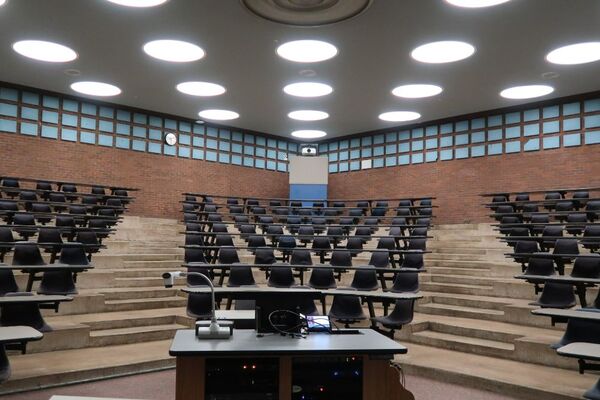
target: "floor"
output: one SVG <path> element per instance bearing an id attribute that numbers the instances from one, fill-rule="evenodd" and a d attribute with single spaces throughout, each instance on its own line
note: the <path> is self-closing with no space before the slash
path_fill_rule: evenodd
<path id="1" fill-rule="evenodd" d="M 3 396 L 1 400 L 47 400 L 53 395 L 57 394 L 66 395 L 114 397 L 133 399 L 156 400 L 169 400 L 174 399 L 175 387 L 175 370 L 164 371 L 131 376 L 69 386 L 12 395 Z M 515 398 L 441 382 L 415 376 L 406 375 L 406 388 L 412 392 L 417 400 L 516 400 Z"/>

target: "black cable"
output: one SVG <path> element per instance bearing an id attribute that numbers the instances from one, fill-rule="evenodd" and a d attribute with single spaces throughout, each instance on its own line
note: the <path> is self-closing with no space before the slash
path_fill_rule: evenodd
<path id="1" fill-rule="evenodd" d="M 270 313 L 268 317 L 268 320 L 272 328 L 278 332 L 283 335 L 288 335 L 294 338 L 305 338 L 306 336 L 305 334 L 293 332 L 295 329 L 301 328 L 306 324 L 306 320 L 301 314 L 294 312 L 290 310 L 281 309 L 279 310 L 275 310 Z M 277 313 L 286 313 L 291 314 L 299 318 L 301 322 L 295 326 L 289 327 L 285 330 L 280 328 L 274 324 L 272 320 L 272 316 Z"/>

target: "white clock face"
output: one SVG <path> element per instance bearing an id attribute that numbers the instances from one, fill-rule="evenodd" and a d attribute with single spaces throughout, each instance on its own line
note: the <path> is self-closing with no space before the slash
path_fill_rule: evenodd
<path id="1" fill-rule="evenodd" d="M 171 133 L 169 133 L 165 136 L 165 140 L 166 144 L 171 145 L 171 146 L 176 144 L 177 143 L 177 139 L 175 134 Z"/>

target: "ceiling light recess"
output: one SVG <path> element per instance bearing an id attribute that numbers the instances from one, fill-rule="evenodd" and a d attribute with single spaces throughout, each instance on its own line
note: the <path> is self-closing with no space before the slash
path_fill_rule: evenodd
<path id="1" fill-rule="evenodd" d="M 26 57 L 41 61 L 58 63 L 63 62 L 68 62 L 77 59 L 77 53 L 69 47 L 53 42 L 37 40 L 23 40 L 14 43 L 12 47 L 14 51 Z"/>
<path id="2" fill-rule="evenodd" d="M 467 58 L 474 54 L 475 50 L 475 47 L 468 43 L 459 41 L 452 41 L 440 41 L 428 43 L 417 47 L 411 53 L 411 57 L 416 60 L 421 62 L 438 64 L 439 63 L 447 63 L 459 61 Z"/>
<path id="3" fill-rule="evenodd" d="M 115 96 L 121 94 L 121 89 L 116 86 L 107 83 L 91 81 L 82 81 L 71 84 L 71 89 L 77 92 L 88 95 L 104 97 L 109 96 Z"/>
<path id="4" fill-rule="evenodd" d="M 316 121 L 325 119 L 329 117 L 329 114 L 325 112 L 316 110 L 298 110 L 289 112 L 288 117 L 292 119 L 304 121 Z"/>
<path id="5" fill-rule="evenodd" d="M 196 61 L 204 57 L 205 53 L 203 49 L 196 45 L 188 42 L 176 40 L 156 40 L 146 43 L 143 47 L 144 52 L 145 52 L 152 57 L 165 61 L 174 62 L 189 62 Z"/>
<path id="6" fill-rule="evenodd" d="M 169 0 L 106 0 L 115 4 L 131 7 L 141 8 L 148 7 L 154 7 L 165 3 Z"/>
<path id="7" fill-rule="evenodd" d="M 296 130 L 291 133 L 292 136 L 303 139 L 314 139 L 323 137 L 327 135 L 325 131 L 319 130 Z"/>
<path id="8" fill-rule="evenodd" d="M 379 119 L 384 121 L 397 122 L 402 122 L 415 120 L 420 118 L 422 116 L 418 113 L 413 111 L 388 111 L 390 112 L 385 112 L 379 115 Z"/>
<path id="9" fill-rule="evenodd" d="M 405 85 L 399 86 L 392 90 L 392 94 L 398 97 L 409 98 L 421 98 L 434 96 L 440 94 L 443 90 L 440 86 L 429 84 L 409 84 Z"/>
<path id="10" fill-rule="evenodd" d="M 8 0 L 0 0 L 0 6 L 3 6 L 6 2 Z"/>
<path id="11" fill-rule="evenodd" d="M 207 109 L 199 112 L 198 115 L 202 118 L 210 120 L 231 120 L 239 118 L 239 114 L 233 111 L 220 109 Z"/>
<path id="12" fill-rule="evenodd" d="M 333 92 L 333 88 L 326 84 L 314 82 L 299 82 L 295 83 L 289 84 L 284 87 L 284 92 L 290 95 L 300 97 L 318 97 L 322 96 L 327 95 Z"/>
<path id="13" fill-rule="evenodd" d="M 226 92 L 226 89 L 222 86 L 218 84 L 208 82 L 198 81 L 181 82 L 176 86 L 177 90 L 185 94 L 196 96 L 201 96 L 205 97 L 214 96 L 220 95 Z"/>
<path id="14" fill-rule="evenodd" d="M 550 86 L 544 85 L 527 85 L 523 86 L 518 86 L 512 87 L 505 89 L 500 92 L 500 96 L 509 99 L 527 99 L 539 97 L 547 95 L 553 92 L 554 88 Z"/>
<path id="15" fill-rule="evenodd" d="M 578 43 L 560 47 L 547 54 L 546 59 L 549 62 L 562 65 L 570 65 L 583 64 L 593 62 L 600 60 L 600 42 L 586 42 L 582 43 Z"/>
<path id="16" fill-rule="evenodd" d="M 290 61 L 296 62 L 309 63 L 324 61 L 332 58 L 336 56 L 338 52 L 337 48 L 333 45 L 327 42 L 316 40 L 298 40 L 285 43 L 277 47 L 277 54 L 281 57 Z"/>
<path id="17" fill-rule="evenodd" d="M 511 0 L 445 0 L 450 4 L 461 7 L 470 8 L 480 8 L 493 6 L 505 3 Z"/>

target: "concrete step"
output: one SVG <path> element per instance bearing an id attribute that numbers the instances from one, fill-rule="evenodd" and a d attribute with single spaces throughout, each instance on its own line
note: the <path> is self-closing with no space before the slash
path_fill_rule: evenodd
<path id="1" fill-rule="evenodd" d="M 173 338 L 175 334 L 176 330 L 188 327 L 172 323 L 168 324 L 143 326 L 97 330 L 90 332 L 90 346 L 106 346 L 154 341 Z"/>
<path id="2" fill-rule="evenodd" d="M 429 273 L 430 281 L 433 282 L 445 283 L 468 284 L 486 286 L 494 283 L 502 281 L 507 282 L 513 282 L 515 279 L 504 279 L 496 277 L 490 277 L 478 275 L 466 276 L 468 275 L 461 275 L 439 274 Z"/>
<path id="3" fill-rule="evenodd" d="M 421 290 L 433 292 L 456 293 L 462 294 L 479 295 L 491 295 L 493 287 L 490 285 L 486 286 L 482 285 L 458 284 L 449 283 L 431 282 L 422 282 L 420 284 Z"/>
<path id="4" fill-rule="evenodd" d="M 107 312 L 115 311 L 138 310 L 161 308 L 185 307 L 187 303 L 186 297 L 176 296 L 168 297 L 153 299 L 144 298 L 138 299 L 114 300 L 105 301 L 105 308 Z"/>
<path id="5" fill-rule="evenodd" d="M 163 272 L 168 272 L 174 269 L 169 267 L 162 268 L 158 268 L 155 267 L 151 268 L 128 268 L 112 270 L 114 274 L 115 278 L 131 278 L 144 277 L 153 278 L 160 277 Z"/>
<path id="6" fill-rule="evenodd" d="M 506 305 L 514 304 L 516 300 L 491 297 L 487 296 L 478 296 L 457 294 L 445 293 L 425 293 L 425 295 L 429 297 L 433 303 L 451 305 L 462 306 L 495 310 L 503 310 Z"/>
<path id="7" fill-rule="evenodd" d="M 102 330 L 123 328 L 180 323 L 187 319 L 184 307 L 177 307 L 173 308 L 167 308 L 109 312 L 75 315 L 68 318 L 61 316 L 45 318 L 51 326 L 63 324 L 67 321 L 76 323 L 90 328 L 93 330 Z"/>
<path id="8" fill-rule="evenodd" d="M 505 313 L 501 310 L 481 308 L 482 307 L 471 307 L 459 305 L 455 305 L 436 303 L 426 303 L 428 304 L 417 305 L 416 311 L 428 314 L 449 316 L 469 318 L 484 320 L 492 320 L 499 321 L 504 320 Z"/>
<path id="9" fill-rule="evenodd" d="M 426 268 L 428 273 L 432 275 L 453 275 L 476 276 L 488 276 L 490 273 L 490 269 L 480 268 L 468 268 L 439 266 L 435 266 L 429 265 L 432 263 L 427 263 Z"/>
<path id="10" fill-rule="evenodd" d="M 142 268 L 169 268 L 180 267 L 184 260 L 172 259 L 168 260 L 164 260 L 146 261 L 140 260 L 142 261 L 127 261 L 123 263 L 124 267 L 129 269 Z"/>
<path id="11" fill-rule="evenodd" d="M 514 350 L 514 345 L 511 343 L 506 343 L 493 340 L 474 338 L 428 330 L 413 333 L 410 337 L 411 342 L 452 350 L 496 357 L 509 358 Z"/>
<path id="12" fill-rule="evenodd" d="M 117 300 L 149 298 L 158 298 L 176 296 L 180 287 L 166 288 L 163 286 L 157 286 L 155 287 L 149 287 L 133 288 L 129 287 L 121 288 L 114 288 L 96 289 L 96 292 L 104 295 L 105 300 Z"/>

